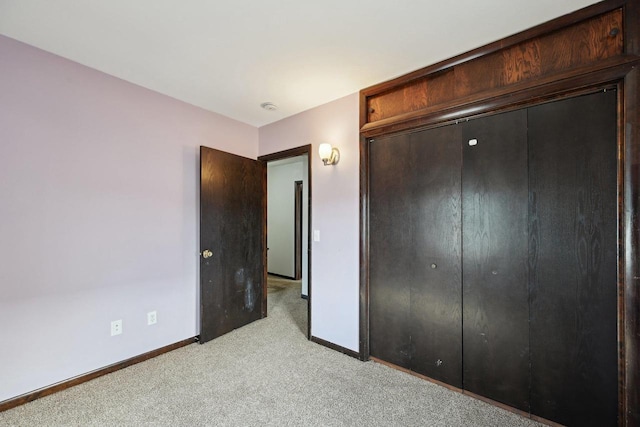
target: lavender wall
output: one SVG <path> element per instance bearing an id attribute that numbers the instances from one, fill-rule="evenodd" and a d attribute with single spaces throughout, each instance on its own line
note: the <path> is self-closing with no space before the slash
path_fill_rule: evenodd
<path id="1" fill-rule="evenodd" d="M 320 231 L 320 242 L 313 242 L 311 271 L 312 335 L 355 351 L 359 349 L 359 152 L 358 116 L 359 106 L 358 93 L 346 97 L 263 127 L 259 128 L 259 154 L 264 155 L 312 143 L 312 228 Z M 321 142 L 328 142 L 338 147 L 342 155 L 337 166 L 324 166 L 316 153 Z"/>
<path id="2" fill-rule="evenodd" d="M 252 158 L 257 157 L 258 129 L 203 110 L 125 82 L 7 38 L 0 35 L 0 326 L 0 401 L 43 387 L 181 340 L 197 335 L 198 200 L 198 146 L 204 145 Z M 123 319 L 123 335 L 110 337 L 110 320 Z M 157 309 L 158 324 L 146 326 L 146 312 Z"/>

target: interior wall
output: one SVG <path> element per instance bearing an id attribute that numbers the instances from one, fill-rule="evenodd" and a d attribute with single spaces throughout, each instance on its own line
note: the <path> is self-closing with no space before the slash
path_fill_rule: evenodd
<path id="1" fill-rule="evenodd" d="M 284 163 L 274 162 L 268 163 L 267 174 L 267 226 L 268 272 L 293 278 L 295 273 L 295 182 L 303 180 L 302 158 L 298 158 L 292 163 Z"/>
<path id="2" fill-rule="evenodd" d="M 312 205 L 311 214 L 312 228 L 319 231 L 320 241 L 312 242 L 311 288 L 312 320 L 312 336 L 331 342 L 354 351 L 359 351 L 359 120 L 359 95 L 356 93 L 266 126 L 259 128 L 259 155 L 265 155 L 312 143 Z M 338 147 L 341 154 L 340 162 L 334 166 L 324 166 L 316 153 L 321 142 L 328 142 Z"/>
<path id="3" fill-rule="evenodd" d="M 0 317 L 2 344 L 0 355 L 0 401 L 115 363 L 198 334 L 198 243 L 199 145 L 204 145 L 252 158 L 257 158 L 258 129 L 153 92 L 26 45 L 0 35 L 0 201 Z M 110 321 L 123 319 L 123 335 L 110 337 Z M 146 312 L 156 309 L 158 324 L 146 325 Z"/>

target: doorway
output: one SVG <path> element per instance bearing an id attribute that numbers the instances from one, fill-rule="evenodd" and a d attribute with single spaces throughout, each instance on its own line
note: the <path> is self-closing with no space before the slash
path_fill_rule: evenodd
<path id="1" fill-rule="evenodd" d="M 311 255 L 310 251 L 311 197 L 311 145 L 308 145 L 260 157 L 257 160 L 264 162 L 267 170 L 267 247 L 265 265 L 267 273 L 267 283 L 280 287 L 284 284 L 291 286 L 299 286 L 301 298 L 306 300 L 306 334 L 308 339 L 311 335 Z M 266 294 L 268 299 L 269 290 Z"/>

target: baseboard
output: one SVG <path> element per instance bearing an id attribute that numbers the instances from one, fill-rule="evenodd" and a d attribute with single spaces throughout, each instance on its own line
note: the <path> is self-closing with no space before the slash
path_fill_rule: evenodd
<path id="1" fill-rule="evenodd" d="M 424 380 L 438 385 L 448 389 L 462 394 L 464 393 L 463 389 L 456 387 L 435 379 L 423 375 L 411 370 L 377 358 L 372 356 L 370 359 L 372 361 L 389 367 L 396 370 L 406 373 Z"/>
<path id="2" fill-rule="evenodd" d="M 331 349 L 360 360 L 360 356 L 359 353 L 354 351 L 338 345 L 322 339 L 312 336 L 311 341 L 318 344 Z"/>
<path id="3" fill-rule="evenodd" d="M 507 411 L 515 413 L 523 417 L 528 418 L 532 418 L 530 413 L 503 403 L 481 395 L 471 392 L 467 390 L 462 390 L 462 393 L 466 395 L 485 402 L 494 406 L 498 407 Z M 550 422 L 547 420 L 545 420 L 545 424 L 548 424 Z"/>
<path id="4" fill-rule="evenodd" d="M 147 360 L 196 342 L 196 338 L 194 337 L 133 357 L 124 361 L 113 364 L 61 382 L 0 402 L 0 412 L 19 406 L 37 399 L 72 387 L 127 367 Z"/>
<path id="5" fill-rule="evenodd" d="M 401 371 L 456 392 L 476 399 L 500 408 L 507 411 L 517 414 L 525 418 L 528 418 L 543 424 L 554 427 L 565 427 L 560 424 L 554 422 L 534 415 L 522 410 L 494 400 L 445 383 L 391 363 L 374 357 L 370 357 L 371 361 L 384 365 L 396 370 Z"/>
<path id="6" fill-rule="evenodd" d="M 269 272 L 266 274 L 273 276 L 282 278 L 290 280 L 297 280 L 294 277 L 283 275 L 275 273 L 271 273 Z"/>

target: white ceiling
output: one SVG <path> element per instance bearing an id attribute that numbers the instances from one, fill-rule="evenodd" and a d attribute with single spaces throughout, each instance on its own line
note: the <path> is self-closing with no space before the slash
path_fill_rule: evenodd
<path id="1" fill-rule="evenodd" d="M 261 126 L 358 91 L 363 88 L 412 71 L 502 38 L 595 2 L 591 0 L 335 0 L 61 0 L 0 0 L 0 33 L 136 84 L 255 126 Z M 279 106 L 276 112 L 261 109 L 259 104 L 268 100 Z"/>

